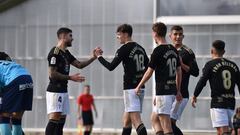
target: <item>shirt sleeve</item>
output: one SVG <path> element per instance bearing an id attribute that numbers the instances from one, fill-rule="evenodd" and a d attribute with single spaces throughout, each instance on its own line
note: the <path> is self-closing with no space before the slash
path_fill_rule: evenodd
<path id="1" fill-rule="evenodd" d="M 196 54 L 192 53 L 189 55 L 191 56 L 191 60 L 189 65 L 190 71 L 189 69 L 190 74 L 196 77 L 199 75 L 199 70 L 196 60 L 195 55 Z"/>
<path id="2" fill-rule="evenodd" d="M 208 81 L 210 74 L 210 67 L 208 63 L 206 64 L 205 65 L 202 71 L 203 72 L 202 75 L 199 80 L 197 84 L 195 89 L 194 94 L 195 97 L 199 96 L 199 95 L 201 92 L 203 88 L 206 84 L 207 80 Z"/>
<path id="3" fill-rule="evenodd" d="M 81 101 L 81 97 L 80 95 L 77 99 L 77 103 L 79 106 L 82 102 Z"/>
<path id="4" fill-rule="evenodd" d="M 155 69 L 157 65 L 157 61 L 159 57 L 158 58 L 159 54 L 157 52 L 156 47 L 151 55 L 150 60 L 150 61 L 148 65 L 148 67 L 149 67 L 155 70 Z"/>
<path id="5" fill-rule="evenodd" d="M 59 58 L 57 54 L 51 54 L 50 56 L 49 54 L 48 60 L 49 66 L 54 67 L 56 67 L 57 66 L 59 62 Z"/>
<path id="6" fill-rule="evenodd" d="M 113 62 L 109 62 L 102 57 L 99 57 L 98 59 L 101 64 L 110 71 L 113 71 L 121 62 L 123 58 L 123 52 L 119 50 L 118 50 L 115 55 L 115 56 L 112 61 Z"/>

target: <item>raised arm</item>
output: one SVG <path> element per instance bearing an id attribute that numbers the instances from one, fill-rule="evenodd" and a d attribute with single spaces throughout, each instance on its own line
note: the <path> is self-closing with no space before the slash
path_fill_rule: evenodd
<path id="1" fill-rule="evenodd" d="M 92 52 L 92 56 L 88 59 L 84 61 L 74 60 L 71 64 L 77 68 L 81 69 L 87 66 L 93 62 L 97 57 L 95 54 L 95 52 L 97 48 L 95 48 Z"/>
<path id="2" fill-rule="evenodd" d="M 98 58 L 99 62 L 106 68 L 110 71 L 112 71 L 120 64 L 122 60 L 120 56 L 119 56 L 117 52 L 117 56 L 116 54 L 114 58 L 112 61 L 113 62 L 109 62 L 102 57 L 102 50 L 101 49 L 97 49 L 95 53 Z"/>

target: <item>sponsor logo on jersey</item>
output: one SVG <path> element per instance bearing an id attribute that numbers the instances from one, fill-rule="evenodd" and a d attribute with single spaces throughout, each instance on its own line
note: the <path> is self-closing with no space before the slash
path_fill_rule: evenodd
<path id="1" fill-rule="evenodd" d="M 52 57 L 50 63 L 50 64 L 54 64 L 52 65 L 56 64 L 56 57 Z"/>
<path id="2" fill-rule="evenodd" d="M 27 83 L 25 84 L 21 84 L 19 85 L 19 89 L 20 91 L 23 90 L 30 88 L 33 88 L 33 83 Z"/>

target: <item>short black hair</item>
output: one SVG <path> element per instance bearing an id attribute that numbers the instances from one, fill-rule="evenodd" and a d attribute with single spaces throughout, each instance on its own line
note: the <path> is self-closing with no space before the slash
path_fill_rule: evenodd
<path id="1" fill-rule="evenodd" d="M 9 55 L 4 52 L 0 52 L 0 60 L 3 60 L 12 61 Z"/>
<path id="2" fill-rule="evenodd" d="M 133 30 L 131 25 L 129 24 L 123 24 L 119 26 L 118 25 L 117 32 L 127 33 L 129 36 L 130 37 L 132 37 L 132 34 Z"/>
<path id="3" fill-rule="evenodd" d="M 161 22 L 156 22 L 158 23 L 154 23 L 152 27 L 153 32 L 156 32 L 159 37 L 165 37 L 167 32 L 167 28 L 165 24 Z"/>
<path id="4" fill-rule="evenodd" d="M 90 88 L 90 85 L 86 84 L 86 85 L 83 86 L 86 87 Z"/>
<path id="5" fill-rule="evenodd" d="M 225 47 L 225 42 L 221 40 L 215 40 L 212 44 L 213 49 L 214 48 L 219 52 L 220 52 L 224 51 Z"/>
<path id="6" fill-rule="evenodd" d="M 62 27 L 58 29 L 57 34 L 58 39 L 60 35 L 60 34 L 65 33 L 65 34 L 72 33 L 72 30 L 66 27 Z"/>
<path id="7" fill-rule="evenodd" d="M 172 25 L 171 31 L 175 30 L 178 31 L 182 31 L 180 30 L 184 31 L 183 30 L 182 26 L 178 25 L 174 25 L 173 27 Z"/>

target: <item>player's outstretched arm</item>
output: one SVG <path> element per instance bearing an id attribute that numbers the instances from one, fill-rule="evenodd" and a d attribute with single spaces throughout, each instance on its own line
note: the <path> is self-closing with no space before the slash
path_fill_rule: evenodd
<path id="1" fill-rule="evenodd" d="M 80 77 L 80 73 L 77 73 L 73 75 L 65 75 L 58 72 L 57 73 L 57 68 L 55 67 L 49 67 L 49 75 L 50 79 L 57 80 L 71 80 L 77 82 L 81 82 L 85 81 L 85 77 L 81 76 Z"/>
<path id="2" fill-rule="evenodd" d="M 62 74 L 58 72 L 57 71 L 57 67 L 51 67 L 50 65 L 49 70 L 49 75 L 50 79 L 59 80 L 70 80 L 70 77 L 67 75 Z"/>
<path id="3" fill-rule="evenodd" d="M 95 54 L 96 48 L 95 48 L 92 53 L 92 55 L 89 59 L 84 61 L 74 60 L 71 64 L 77 68 L 81 69 L 87 66 L 93 62 L 97 57 Z"/>
<path id="4" fill-rule="evenodd" d="M 135 89 L 135 92 L 138 96 L 140 94 L 140 90 L 143 85 L 149 80 L 152 75 L 154 71 L 152 68 L 148 67 L 148 68 L 144 75 L 142 79 L 138 85 Z"/>
<path id="5" fill-rule="evenodd" d="M 111 63 L 106 60 L 102 57 L 102 52 L 104 52 L 100 49 L 97 49 L 95 52 L 96 55 L 100 63 L 106 68 L 110 71 L 113 71 L 121 62 L 122 61 L 120 57 L 119 56 L 115 56 Z"/>

